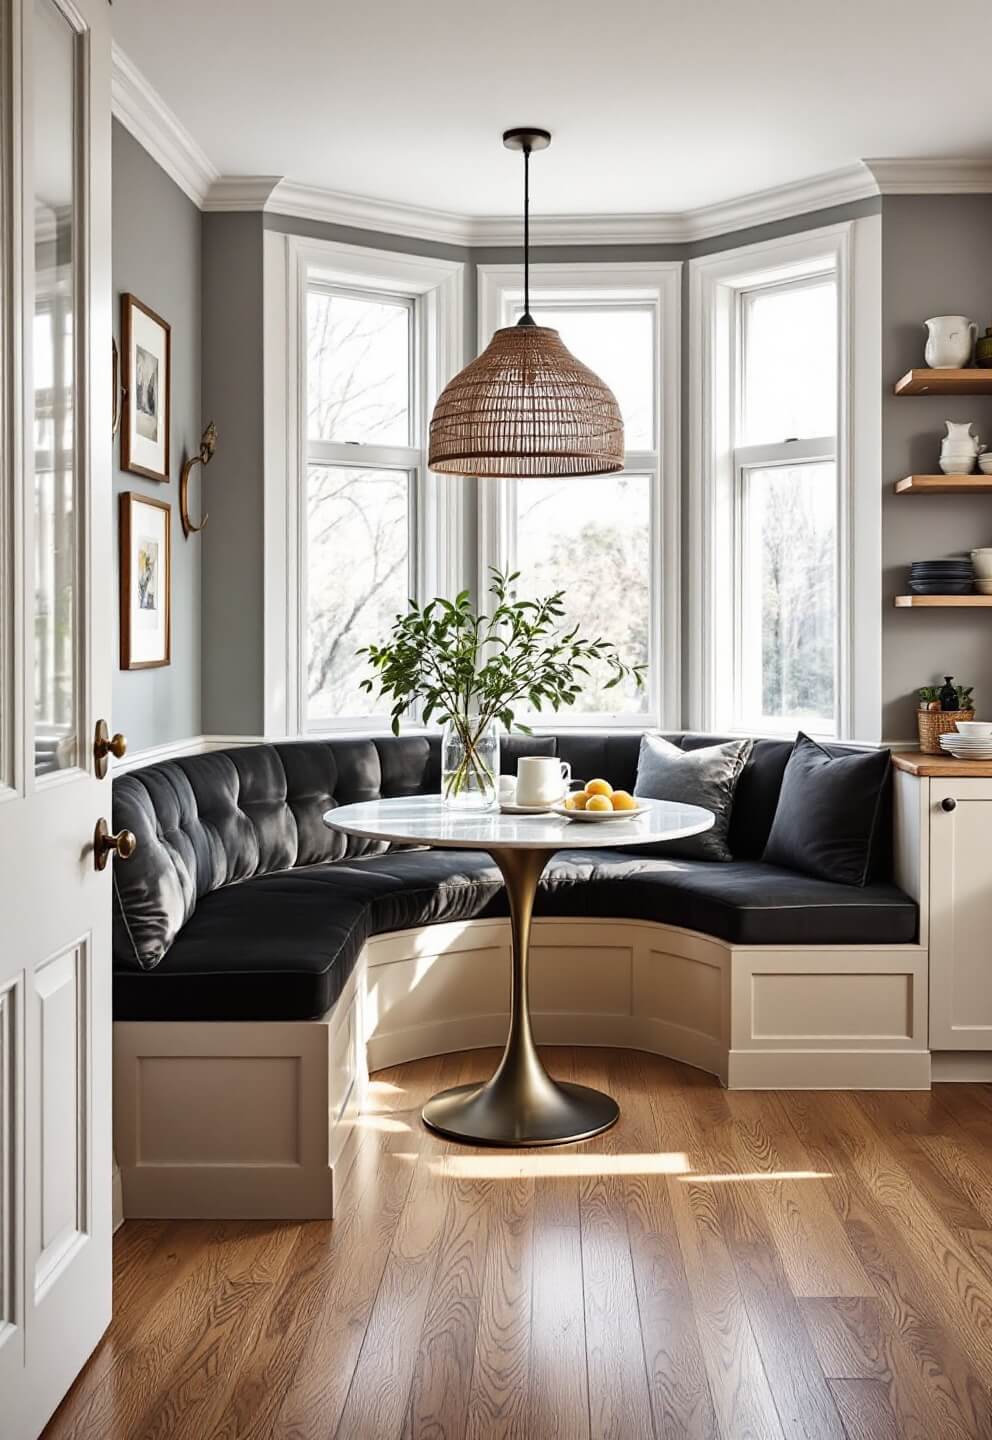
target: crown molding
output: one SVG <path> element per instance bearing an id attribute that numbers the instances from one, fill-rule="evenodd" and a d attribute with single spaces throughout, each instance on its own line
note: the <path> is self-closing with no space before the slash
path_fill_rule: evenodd
<path id="1" fill-rule="evenodd" d="M 992 158 L 980 159 L 953 158 L 935 159 L 893 159 L 879 158 L 866 160 L 865 165 L 872 172 L 881 194 L 992 194 Z"/>
<path id="2" fill-rule="evenodd" d="M 184 192 L 203 210 L 215 212 L 261 211 L 351 228 L 465 247 L 519 247 L 522 238 L 520 216 L 471 216 L 343 193 L 274 176 L 223 176 L 134 63 L 114 44 L 112 50 L 112 112 Z M 532 241 L 537 246 L 684 244 L 722 236 L 883 194 L 992 194 L 992 157 L 985 159 L 870 159 L 829 173 L 680 213 L 537 216 L 531 222 Z"/>
<path id="3" fill-rule="evenodd" d="M 282 176 L 245 176 L 241 177 L 219 177 L 211 185 L 200 208 L 208 212 L 262 211 L 270 207 L 268 203 L 273 193 L 283 182 Z"/>
<path id="4" fill-rule="evenodd" d="M 220 179 L 220 173 L 196 141 L 139 70 L 117 45 L 112 44 L 112 113 L 195 204 L 202 209 L 211 186 Z"/>

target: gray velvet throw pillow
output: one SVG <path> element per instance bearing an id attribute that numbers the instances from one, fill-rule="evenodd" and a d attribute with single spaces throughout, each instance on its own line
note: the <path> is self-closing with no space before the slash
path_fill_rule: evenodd
<path id="1" fill-rule="evenodd" d="M 748 738 L 692 750 L 684 750 L 658 735 L 646 734 L 641 739 L 634 795 L 647 798 L 687 803 L 703 807 L 714 814 L 714 824 L 707 832 L 663 844 L 661 854 L 724 862 L 732 860 L 728 839 L 735 789 L 754 742 Z"/>

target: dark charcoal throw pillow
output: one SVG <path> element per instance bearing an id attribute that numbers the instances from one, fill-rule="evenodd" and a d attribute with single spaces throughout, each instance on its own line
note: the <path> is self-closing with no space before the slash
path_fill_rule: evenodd
<path id="1" fill-rule="evenodd" d="M 765 862 L 791 869 L 828 881 L 862 887 L 867 882 L 874 835 L 878 823 L 890 768 L 890 754 L 884 750 L 833 755 L 800 731 L 785 770 L 775 816 L 763 856 Z"/>
<path id="2" fill-rule="evenodd" d="M 697 805 L 713 812 L 715 818 L 712 828 L 697 835 L 665 843 L 662 848 L 665 855 L 726 862 L 733 859 L 727 840 L 736 785 L 752 747 L 750 738 L 686 751 L 658 735 L 646 734 L 641 739 L 634 795 Z"/>

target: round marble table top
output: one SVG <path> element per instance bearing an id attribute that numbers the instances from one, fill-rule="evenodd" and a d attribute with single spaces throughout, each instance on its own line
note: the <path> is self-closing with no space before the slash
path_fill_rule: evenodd
<path id="1" fill-rule="evenodd" d="M 508 815 L 498 811 L 460 811 L 444 805 L 439 796 L 416 796 L 351 804 L 328 810 L 323 816 L 326 825 L 363 838 L 442 847 L 489 850 L 504 848 L 543 849 L 550 850 L 624 846 L 672 840 L 703 832 L 714 824 L 713 813 L 701 807 L 676 802 L 638 798 L 644 810 L 633 818 L 595 823 L 572 821 L 551 813 L 535 815 Z"/>

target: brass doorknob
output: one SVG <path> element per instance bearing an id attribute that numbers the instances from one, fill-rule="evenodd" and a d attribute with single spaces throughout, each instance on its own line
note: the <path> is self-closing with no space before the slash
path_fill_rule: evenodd
<path id="1" fill-rule="evenodd" d="M 97 720 L 95 729 L 93 749 L 97 778 L 104 778 L 107 772 L 109 755 L 113 755 L 116 759 L 122 759 L 127 751 L 126 737 L 119 732 L 110 737 L 106 720 Z"/>
<path id="2" fill-rule="evenodd" d="M 121 860 L 129 860 L 137 848 L 137 841 L 133 833 L 125 829 L 115 833 L 110 832 L 106 820 L 101 817 L 96 824 L 94 835 L 94 859 L 95 867 L 99 872 L 105 869 L 110 854 L 114 853 Z"/>

